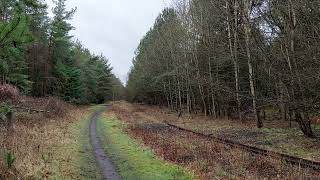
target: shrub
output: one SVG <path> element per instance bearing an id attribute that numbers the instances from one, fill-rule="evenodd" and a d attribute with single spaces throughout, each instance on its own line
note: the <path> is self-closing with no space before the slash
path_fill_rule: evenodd
<path id="1" fill-rule="evenodd" d="M 0 119 L 2 123 L 5 121 L 8 123 L 10 123 L 12 118 L 13 108 L 12 110 L 11 106 L 6 103 L 2 103 L 1 105 L 0 103 Z"/>
<path id="2" fill-rule="evenodd" d="M 50 97 L 47 102 L 46 107 L 45 105 L 46 116 L 49 117 L 54 115 L 55 116 L 60 116 L 60 117 L 65 115 L 68 104 L 61 100 L 57 98 L 51 97 Z"/>
<path id="3" fill-rule="evenodd" d="M 7 84 L 3 84 L 5 85 L 0 85 L 0 102 L 14 102 L 18 101 L 19 95 L 19 90 L 15 87 L 11 85 Z"/>

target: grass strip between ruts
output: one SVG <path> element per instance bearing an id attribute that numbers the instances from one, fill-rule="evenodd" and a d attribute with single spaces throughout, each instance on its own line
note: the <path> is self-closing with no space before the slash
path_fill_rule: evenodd
<path id="1" fill-rule="evenodd" d="M 125 124 L 121 124 L 121 122 L 115 118 L 111 117 L 100 117 L 97 123 L 98 133 L 100 137 L 101 141 L 106 152 L 112 160 L 118 171 L 120 175 L 123 179 L 134 180 L 171 180 L 182 179 L 180 180 L 194 179 L 194 175 L 191 174 L 181 167 L 157 158 L 154 154 L 149 148 L 145 148 L 136 141 L 131 138 L 123 131 Z"/>

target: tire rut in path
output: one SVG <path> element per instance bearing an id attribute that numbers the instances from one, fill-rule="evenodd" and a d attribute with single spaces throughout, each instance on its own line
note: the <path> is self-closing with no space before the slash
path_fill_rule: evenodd
<path id="1" fill-rule="evenodd" d="M 90 129 L 90 141 L 93 148 L 94 155 L 97 162 L 99 166 L 101 173 L 102 176 L 104 180 L 121 180 L 121 179 L 116 170 L 111 160 L 107 155 L 102 147 L 100 139 L 97 134 L 97 121 L 99 117 L 101 114 L 105 109 L 103 109 L 98 111 L 97 111 L 93 114 L 91 118 Z"/>

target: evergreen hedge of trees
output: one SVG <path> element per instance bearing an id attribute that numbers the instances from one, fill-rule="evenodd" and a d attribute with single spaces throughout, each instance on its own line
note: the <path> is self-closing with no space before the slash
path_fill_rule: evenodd
<path id="1" fill-rule="evenodd" d="M 0 76 L 1 74 L 0 84 L 11 84 L 17 86 L 23 94 L 40 97 L 47 96 L 57 96 L 62 98 L 67 101 L 75 103 L 100 103 L 108 99 L 112 98 L 112 86 L 116 78 L 111 72 L 112 68 L 108 62 L 107 58 L 102 55 L 97 56 L 93 54 L 87 49 L 82 46 L 80 42 L 73 42 L 70 32 L 74 27 L 68 22 L 76 11 L 76 9 L 67 10 L 65 4 L 66 0 L 56 0 L 53 12 L 54 18 L 48 18 L 48 7 L 44 0 L 0 0 Z"/>
<path id="2" fill-rule="evenodd" d="M 251 117 L 256 120 L 258 128 L 263 126 L 262 116 L 264 111 L 279 112 L 279 119 L 296 121 L 306 136 L 313 137 L 310 119 L 320 113 L 320 1 L 312 0 L 178 0 L 172 8 L 167 8 L 160 14 L 152 28 L 141 41 L 137 49 L 133 67 L 129 75 L 128 88 L 129 100 L 164 105 L 180 111 L 197 112 L 201 111 L 206 114 L 215 117 L 228 116 L 240 120 Z"/>

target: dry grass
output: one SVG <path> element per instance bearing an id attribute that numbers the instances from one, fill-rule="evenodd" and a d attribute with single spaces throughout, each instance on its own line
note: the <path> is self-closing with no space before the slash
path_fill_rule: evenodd
<path id="1" fill-rule="evenodd" d="M 8 102 L 13 102 L 17 101 L 17 100 L 19 96 L 19 92 L 17 88 L 11 85 L 7 84 L 3 85 L 0 85 L 0 102 L 5 102 L 10 101 Z"/>
<path id="2" fill-rule="evenodd" d="M 188 133 L 181 132 L 164 126 L 163 121 L 165 120 L 179 122 L 181 126 L 186 122 L 192 123 L 193 119 L 189 117 L 184 117 L 184 121 L 178 120 L 176 116 L 166 110 L 155 107 L 149 107 L 129 104 L 124 102 L 116 102 L 109 113 L 113 114 L 124 121 L 129 124 L 128 133 L 135 138 L 140 140 L 146 145 L 152 148 L 158 155 L 167 160 L 186 167 L 199 175 L 201 179 L 290 179 L 297 179 L 312 178 L 316 179 L 320 174 L 307 169 L 302 169 L 298 167 L 289 165 L 274 158 L 255 156 L 237 149 L 233 149 L 227 146 L 215 143 Z M 195 126 L 207 120 L 203 120 L 192 124 Z M 223 129 L 223 127 L 218 128 Z"/>
<path id="3" fill-rule="evenodd" d="M 318 137 L 314 139 L 306 138 L 296 126 L 293 122 L 293 127 L 289 128 L 289 123 L 278 120 L 268 120 L 264 121 L 265 127 L 261 129 L 256 128 L 255 121 L 238 122 L 234 120 L 226 119 L 215 119 L 201 115 L 191 115 L 185 114 L 179 118 L 175 112 L 172 112 L 165 108 L 164 109 L 154 106 L 152 107 L 140 105 L 133 105 L 122 102 L 115 103 L 115 111 L 122 113 L 121 111 L 126 111 L 135 116 L 140 117 L 149 121 L 154 121 L 161 122 L 166 121 L 171 122 L 182 127 L 207 134 L 211 134 L 217 137 L 221 137 L 249 145 L 265 149 L 288 154 L 299 157 L 317 161 L 320 161 L 320 126 L 315 126 L 315 132 Z"/>
<path id="4" fill-rule="evenodd" d="M 69 125 L 83 118 L 89 110 L 85 107 L 80 108 L 69 106 L 67 108 L 68 113 L 62 117 L 53 117 L 47 118 L 42 114 L 31 114 L 21 113 L 16 116 L 12 127 L 8 128 L 0 127 L 0 150 L 4 151 L 4 150 L 12 152 L 16 156 L 16 161 L 13 169 L 9 170 L 6 168 L 2 157 L 0 157 L 0 179 L 17 179 L 17 177 L 21 177 L 24 179 L 46 179 L 51 175 L 52 171 L 50 164 L 53 160 L 54 153 L 57 148 L 66 144 L 68 133 L 68 129 Z"/>

